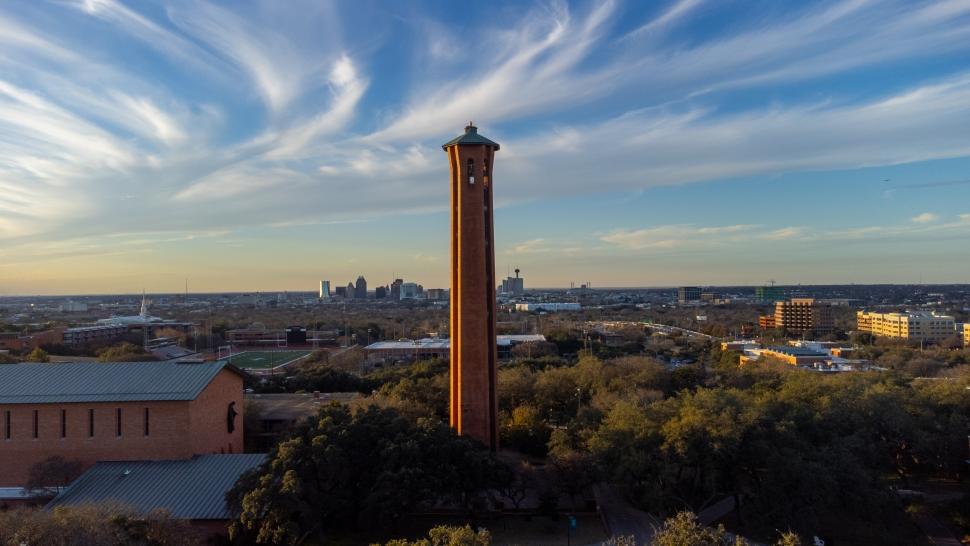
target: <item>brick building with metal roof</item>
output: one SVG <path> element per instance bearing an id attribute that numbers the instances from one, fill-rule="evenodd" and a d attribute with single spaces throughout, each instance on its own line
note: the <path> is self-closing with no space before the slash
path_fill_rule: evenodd
<path id="1" fill-rule="evenodd" d="M 204 454 L 243 452 L 243 376 L 240 371 L 222 362 L 184 363 L 170 361 L 130 363 L 13 364 L 0 366 L 0 487 L 20 487 L 26 484 L 31 466 L 53 456 L 79 461 L 86 469 L 100 461 L 177 460 Z"/>

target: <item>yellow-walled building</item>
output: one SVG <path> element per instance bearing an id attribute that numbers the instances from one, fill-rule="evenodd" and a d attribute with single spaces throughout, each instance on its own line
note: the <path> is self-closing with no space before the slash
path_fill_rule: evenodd
<path id="1" fill-rule="evenodd" d="M 955 322 L 953 316 L 937 315 L 926 313 L 881 313 L 857 311 L 857 331 L 872 333 L 874 336 L 917 341 L 939 341 L 955 334 Z"/>

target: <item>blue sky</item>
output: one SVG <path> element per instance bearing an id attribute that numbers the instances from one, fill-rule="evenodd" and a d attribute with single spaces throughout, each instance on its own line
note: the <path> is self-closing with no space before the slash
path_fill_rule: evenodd
<path id="1" fill-rule="evenodd" d="M 311 290 L 319 278 L 342 284 L 363 273 L 373 285 L 400 275 L 432 287 L 447 283 L 447 162 L 439 147 L 473 119 L 485 135 L 503 144 L 495 165 L 498 270 L 520 267 L 531 286 L 564 286 L 589 280 L 596 286 L 867 282 L 970 282 L 970 3 L 879 0 L 808 2 L 684 0 L 661 2 L 199 2 L 43 1 L 9 0 L 0 4 L 0 294 L 179 291 L 188 277 L 192 290 Z"/>

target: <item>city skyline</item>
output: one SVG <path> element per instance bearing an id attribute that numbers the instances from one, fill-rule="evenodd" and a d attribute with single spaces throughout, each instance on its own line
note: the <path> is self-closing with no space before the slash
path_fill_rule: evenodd
<path id="1" fill-rule="evenodd" d="M 700 0 L 679 0 L 650 6 L 629 2 L 476 5 L 456 14 L 446 4 L 310 3 L 224 5 L 177 1 L 143 4 L 93 0 L 52 4 L 15 1 L 0 6 L 0 261 L 0 294 L 181 293 L 186 277 L 197 292 L 313 291 L 320 279 L 420 279 L 425 286 L 448 287 L 447 167 L 439 147 L 470 120 L 503 145 L 503 159 L 496 173 L 496 275 L 521 267 L 528 287 L 561 287 L 591 281 L 594 287 L 793 284 L 970 282 L 970 152 L 965 129 L 970 123 L 970 4 L 885 1 L 731 5 Z"/>

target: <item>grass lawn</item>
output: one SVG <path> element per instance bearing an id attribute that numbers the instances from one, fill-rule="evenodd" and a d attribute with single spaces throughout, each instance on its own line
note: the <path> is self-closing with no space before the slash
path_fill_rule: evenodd
<path id="1" fill-rule="evenodd" d="M 233 355 L 224 359 L 239 368 L 248 369 L 271 369 L 309 355 L 311 351 L 247 351 Z"/>

